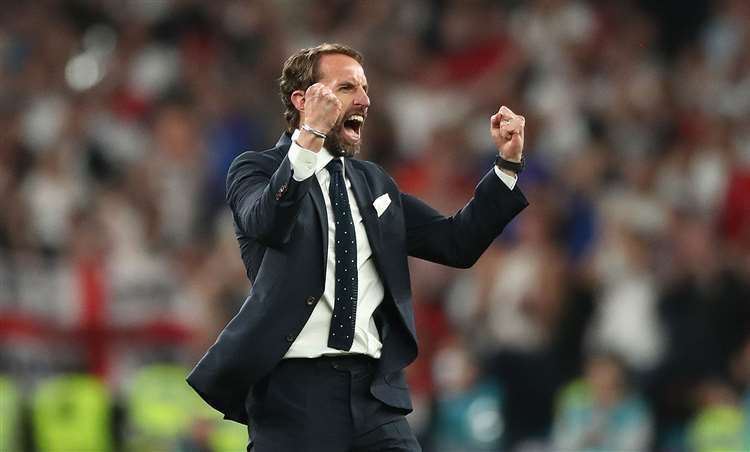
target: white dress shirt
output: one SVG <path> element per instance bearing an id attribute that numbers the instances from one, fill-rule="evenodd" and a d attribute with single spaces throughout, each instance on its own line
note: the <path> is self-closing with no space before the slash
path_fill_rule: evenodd
<path id="1" fill-rule="evenodd" d="M 330 174 L 325 166 L 334 158 L 327 149 L 323 148 L 317 153 L 303 148 L 297 144 L 296 140 L 299 134 L 299 129 L 292 134 L 292 142 L 288 154 L 295 181 L 301 181 L 315 175 L 322 191 L 327 214 L 328 238 L 324 293 L 301 331 L 283 358 L 311 358 L 332 354 L 356 353 L 365 354 L 376 358 L 380 357 L 382 346 L 373 315 L 375 310 L 383 300 L 384 292 L 383 284 L 372 259 L 372 252 L 361 215 L 352 190 L 350 181 L 346 176 L 346 168 L 344 164 L 344 175 L 355 232 L 357 247 L 358 290 L 354 339 L 350 352 L 344 352 L 327 346 L 329 330 L 333 312 L 335 284 L 335 223 L 329 193 Z M 516 178 L 506 174 L 495 167 L 496 175 L 512 190 L 516 182 Z"/>

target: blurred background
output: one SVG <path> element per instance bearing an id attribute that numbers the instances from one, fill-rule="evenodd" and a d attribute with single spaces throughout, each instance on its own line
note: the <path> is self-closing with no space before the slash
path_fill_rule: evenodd
<path id="1" fill-rule="evenodd" d="M 449 215 L 463 205 L 496 154 L 488 132 L 489 117 L 502 103 L 527 117 L 526 169 L 518 183 L 531 203 L 471 270 L 458 271 L 416 260 L 410 262 L 421 355 L 407 371 L 416 410 L 408 417 L 426 451 L 748 451 L 750 445 L 750 3 L 743 0 L 692 1 L 278 0 L 144 0 L 12 1 L 0 3 L 0 451 L 242 451 L 247 431 L 237 424 L 222 421 L 187 388 L 183 378 L 244 300 L 249 289 L 224 200 L 225 173 L 236 154 L 272 147 L 285 127 L 276 82 L 284 59 L 295 50 L 325 41 L 346 43 L 364 52 L 372 103 L 361 157 L 382 164 L 402 187 Z"/>

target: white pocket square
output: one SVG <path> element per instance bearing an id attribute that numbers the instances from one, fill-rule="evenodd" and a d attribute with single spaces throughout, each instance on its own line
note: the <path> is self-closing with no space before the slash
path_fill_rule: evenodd
<path id="1" fill-rule="evenodd" d="M 382 215 L 389 206 L 391 204 L 391 200 L 389 194 L 385 193 L 377 198 L 373 203 L 373 207 L 375 208 L 378 218 Z"/>

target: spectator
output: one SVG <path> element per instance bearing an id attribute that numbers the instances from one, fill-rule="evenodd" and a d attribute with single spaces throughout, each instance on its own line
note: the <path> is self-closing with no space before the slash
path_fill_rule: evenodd
<path id="1" fill-rule="evenodd" d="M 582 379 L 569 384 L 560 392 L 552 436 L 553 449 L 585 451 L 646 450 L 652 440 L 653 428 L 652 421 L 648 408 L 637 392 L 632 389 L 622 360 L 611 354 L 598 353 L 591 356 L 588 361 L 585 375 Z"/>
<path id="2" fill-rule="evenodd" d="M 698 410 L 689 425 L 687 433 L 687 441 L 689 449 L 699 452 L 721 450 L 746 450 L 749 445 L 747 436 L 745 416 L 738 402 L 735 392 L 726 382 L 719 380 L 707 380 L 701 386 L 697 395 Z"/>
<path id="3" fill-rule="evenodd" d="M 504 425 L 501 408 L 502 398 L 500 388 L 495 380 L 483 376 L 476 361 L 460 340 L 453 340 L 445 343 L 436 353 L 433 370 L 437 396 L 434 402 L 432 426 L 430 433 L 430 449 L 436 452 L 483 451 L 494 451 L 500 448 Z"/>

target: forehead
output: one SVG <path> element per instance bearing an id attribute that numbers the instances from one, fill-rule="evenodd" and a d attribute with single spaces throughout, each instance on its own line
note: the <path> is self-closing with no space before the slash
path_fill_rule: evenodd
<path id="1" fill-rule="evenodd" d="M 326 54 L 321 56 L 319 63 L 319 70 L 321 81 L 329 80 L 352 79 L 363 84 L 367 83 L 363 68 L 354 58 L 341 54 Z"/>

